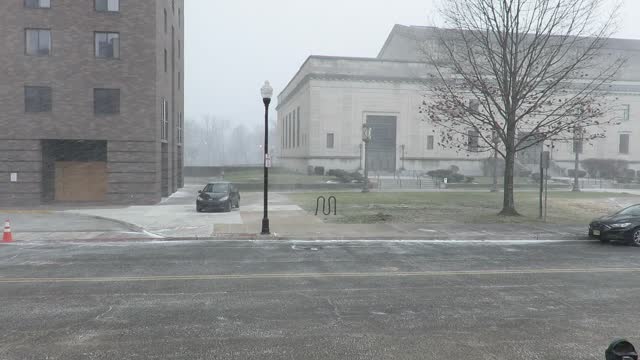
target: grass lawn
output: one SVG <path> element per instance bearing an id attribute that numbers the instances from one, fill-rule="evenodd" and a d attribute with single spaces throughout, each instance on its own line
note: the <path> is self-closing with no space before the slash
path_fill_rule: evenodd
<path id="1" fill-rule="evenodd" d="M 538 194 L 534 192 L 516 192 L 516 207 L 523 217 L 505 217 L 497 216 L 502 204 L 502 193 L 476 192 L 432 192 L 366 193 L 337 193 L 338 209 L 338 217 L 326 217 L 327 222 L 348 223 L 436 223 L 441 224 L 452 223 L 538 223 Z M 569 192 L 549 192 L 547 223 L 566 224 L 585 223 L 596 217 L 628 205 L 640 202 L 640 196 L 619 193 Z M 327 194 L 311 193 L 298 193 L 289 195 L 292 200 L 308 211 L 315 212 L 316 197 Z"/>
<path id="2" fill-rule="evenodd" d="M 291 172 L 281 169 L 270 169 L 269 174 L 269 182 L 273 184 L 311 184 L 324 183 L 329 180 L 335 180 L 335 177 L 319 176 L 309 176 L 309 175 Z M 224 180 L 239 183 L 263 183 L 263 173 L 262 169 L 243 169 L 241 170 L 226 171 L 224 175 Z"/>

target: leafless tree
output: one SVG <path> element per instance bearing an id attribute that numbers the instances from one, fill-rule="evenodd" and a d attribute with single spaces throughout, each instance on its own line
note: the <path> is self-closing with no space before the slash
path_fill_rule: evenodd
<path id="1" fill-rule="evenodd" d="M 442 129 L 441 144 L 465 152 L 496 152 L 505 159 L 503 208 L 500 215 L 517 215 L 514 198 L 514 166 L 518 152 L 537 145 L 549 139 L 572 141 L 576 126 L 592 137 L 601 137 L 609 122 L 605 96 L 615 75 L 624 63 L 624 59 L 603 51 L 612 32 L 618 7 L 603 16 L 605 0 L 447 0 L 441 12 L 444 22 L 442 29 L 435 30 L 434 40 L 424 42 L 424 53 L 434 70 L 427 82 L 429 88 L 421 110 L 432 123 Z"/>

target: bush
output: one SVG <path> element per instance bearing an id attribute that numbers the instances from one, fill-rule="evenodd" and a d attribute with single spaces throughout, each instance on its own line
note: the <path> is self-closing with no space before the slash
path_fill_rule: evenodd
<path id="1" fill-rule="evenodd" d="M 316 168 L 315 166 L 314 173 L 316 175 L 323 176 L 325 173 L 325 168 L 321 166 L 317 166 Z"/>
<path id="2" fill-rule="evenodd" d="M 440 169 L 427 172 L 427 175 L 434 178 L 442 180 L 446 178 L 448 183 L 460 183 L 465 181 L 465 177 L 464 175 L 453 172 L 453 169 Z"/>
<path id="3" fill-rule="evenodd" d="M 570 169 L 566 171 L 568 172 L 567 173 L 568 177 L 574 178 L 575 176 L 575 171 L 574 169 Z M 583 170 L 579 170 L 578 172 L 578 176 L 579 178 L 583 178 L 586 177 L 587 173 L 587 172 Z"/>
<path id="4" fill-rule="evenodd" d="M 530 178 L 536 182 L 539 182 L 540 178 L 540 173 L 532 173 L 530 176 Z M 551 179 L 551 175 L 547 175 L 546 177 L 547 179 Z"/>
<path id="5" fill-rule="evenodd" d="M 532 172 L 532 171 L 524 169 L 517 171 L 516 174 L 517 177 L 527 177 L 531 176 Z"/>
<path id="6" fill-rule="evenodd" d="M 624 160 L 608 159 L 601 159 L 589 158 L 591 159 L 586 159 L 581 162 L 582 166 L 592 178 L 598 176 L 607 179 L 621 178 L 626 177 L 626 171 L 628 167 L 628 161 Z"/>
<path id="7" fill-rule="evenodd" d="M 343 183 L 362 182 L 364 181 L 364 177 L 358 172 L 348 172 L 344 170 L 336 169 L 332 169 L 327 172 L 327 176 L 332 176 L 336 177 L 339 181 Z"/>
<path id="8" fill-rule="evenodd" d="M 467 183 L 474 183 L 472 182 L 476 179 L 473 177 L 466 177 L 464 182 Z"/>

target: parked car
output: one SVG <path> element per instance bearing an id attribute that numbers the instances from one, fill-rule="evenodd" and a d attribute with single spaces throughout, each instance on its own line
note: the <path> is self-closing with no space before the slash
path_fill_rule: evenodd
<path id="1" fill-rule="evenodd" d="M 196 202 L 196 211 L 201 212 L 205 210 L 223 210 L 226 212 L 230 212 L 234 207 L 239 209 L 240 203 L 240 194 L 237 188 L 232 184 L 228 182 L 217 182 L 213 183 L 210 183 L 205 186 L 203 190 L 198 191 L 198 196 Z"/>
<path id="2" fill-rule="evenodd" d="M 589 226 L 589 237 L 598 239 L 602 242 L 608 242 L 611 240 L 618 240 L 627 242 L 635 246 L 640 246 L 640 203 L 621 210 L 611 215 L 606 216 L 593 220 Z"/>

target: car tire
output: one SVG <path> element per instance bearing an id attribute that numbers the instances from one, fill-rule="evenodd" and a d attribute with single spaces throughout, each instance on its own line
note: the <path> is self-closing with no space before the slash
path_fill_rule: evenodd
<path id="1" fill-rule="evenodd" d="M 196 210 L 199 214 L 200 212 L 201 214 L 202 210 L 200 207 L 196 206 Z"/>
<path id="2" fill-rule="evenodd" d="M 238 199 L 236 203 L 236 208 L 239 209 L 240 207 L 240 200 Z"/>
<path id="3" fill-rule="evenodd" d="M 640 247 L 640 227 L 635 229 L 630 232 L 630 237 L 631 243 L 633 246 Z"/>
<path id="4" fill-rule="evenodd" d="M 232 203 L 230 199 L 226 204 L 224 210 L 226 212 L 231 212 L 232 208 Z"/>

